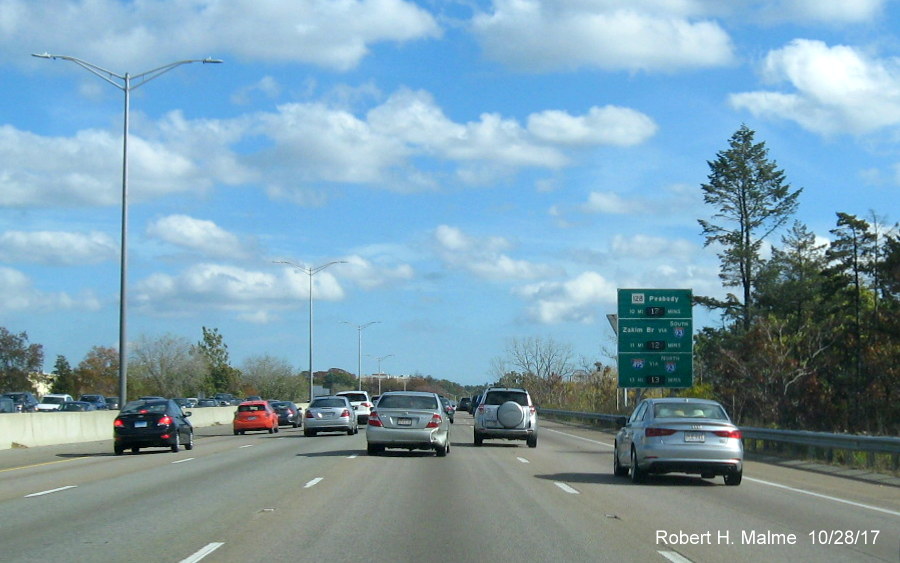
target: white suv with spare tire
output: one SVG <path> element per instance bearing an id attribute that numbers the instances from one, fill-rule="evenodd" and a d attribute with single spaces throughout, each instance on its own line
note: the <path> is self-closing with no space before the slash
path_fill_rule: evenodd
<path id="1" fill-rule="evenodd" d="M 517 388 L 501 388 L 496 387 L 486 390 L 483 397 L 474 414 L 474 444 L 478 446 L 482 445 L 484 439 L 490 439 L 525 440 L 529 447 L 536 447 L 538 430 L 536 406 L 532 403 L 530 395 L 526 390 Z"/>

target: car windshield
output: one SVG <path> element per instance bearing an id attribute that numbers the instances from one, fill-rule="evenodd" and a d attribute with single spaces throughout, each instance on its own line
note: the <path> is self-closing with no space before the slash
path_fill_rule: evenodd
<path id="1" fill-rule="evenodd" d="M 257 404 L 251 405 L 238 405 L 238 412 L 246 412 L 265 411 L 265 405 Z"/>
<path id="2" fill-rule="evenodd" d="M 309 406 L 312 408 L 346 407 L 346 403 L 341 399 L 317 399 Z"/>
<path id="3" fill-rule="evenodd" d="M 121 411 L 122 414 L 132 414 L 155 413 L 160 414 L 166 412 L 166 403 L 158 401 L 147 401 L 140 400 L 129 402 Z"/>
<path id="4" fill-rule="evenodd" d="M 342 395 L 352 402 L 363 402 L 367 400 L 365 393 L 344 393 Z"/>
<path id="5" fill-rule="evenodd" d="M 718 405 L 714 405 L 694 403 L 689 403 L 667 404 L 663 403 L 654 405 L 654 418 L 705 418 L 719 420 L 727 420 L 727 417 L 723 409 Z"/>
<path id="6" fill-rule="evenodd" d="M 438 407 L 435 397 L 404 395 L 385 395 L 379 400 L 378 407 L 384 409 L 397 408 L 410 409 L 436 410 Z"/>
<path id="7" fill-rule="evenodd" d="M 527 394 L 519 391 L 493 391 L 488 393 L 484 401 L 484 405 L 500 405 L 509 401 L 515 402 L 522 406 L 528 406 Z"/>

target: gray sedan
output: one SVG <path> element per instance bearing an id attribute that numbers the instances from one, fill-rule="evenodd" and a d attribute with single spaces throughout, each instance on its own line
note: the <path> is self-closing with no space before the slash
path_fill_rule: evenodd
<path id="1" fill-rule="evenodd" d="M 380 398 L 376 407 L 370 414 L 366 434 L 368 455 L 376 455 L 389 448 L 434 450 L 439 457 L 446 456 L 450 449 L 450 421 L 437 394 L 425 392 L 404 392 L 385 392 Z"/>
<path id="2" fill-rule="evenodd" d="M 739 485 L 742 479 L 743 451 L 741 431 L 731 422 L 723 407 L 713 400 L 678 398 L 660 399 L 645 399 L 640 403 L 616 436 L 613 464 L 615 476 L 630 476 L 633 482 L 642 482 L 647 474 L 677 472 L 698 474 L 705 479 L 722 474 L 726 485 Z"/>
<path id="3" fill-rule="evenodd" d="M 358 426 L 356 414 L 349 400 L 343 396 L 321 396 L 315 398 L 308 407 L 303 419 L 304 435 L 308 437 L 314 436 L 319 432 L 346 432 L 349 436 L 358 433 Z"/>

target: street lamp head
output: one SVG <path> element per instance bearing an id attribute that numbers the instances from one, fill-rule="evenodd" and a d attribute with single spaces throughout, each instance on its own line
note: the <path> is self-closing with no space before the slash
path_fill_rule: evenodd
<path id="1" fill-rule="evenodd" d="M 46 52 L 38 54 L 33 52 L 32 56 L 40 58 L 48 59 L 52 59 L 56 57 Z"/>
<path id="2" fill-rule="evenodd" d="M 220 64 L 224 62 L 224 61 L 220 59 L 216 59 L 209 57 L 202 59 L 201 63 L 208 64 Z"/>

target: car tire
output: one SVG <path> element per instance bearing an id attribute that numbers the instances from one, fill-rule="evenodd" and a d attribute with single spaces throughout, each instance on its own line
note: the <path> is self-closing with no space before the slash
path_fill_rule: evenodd
<path id="1" fill-rule="evenodd" d="M 114 455 L 119 456 L 123 454 L 125 449 L 119 446 L 114 446 Z"/>
<path id="2" fill-rule="evenodd" d="M 175 437 L 175 441 L 171 446 L 171 451 L 174 453 L 179 453 L 181 444 L 180 439 L 180 435 L 176 430 Z"/>
<path id="3" fill-rule="evenodd" d="M 497 419 L 504 428 L 515 428 L 522 424 L 525 418 L 525 415 L 521 406 L 514 401 L 507 401 L 497 408 Z"/>
<path id="4" fill-rule="evenodd" d="M 355 433 L 353 428 L 349 428 L 347 431 L 347 435 L 351 436 Z"/>
<path id="5" fill-rule="evenodd" d="M 233 433 L 235 436 L 239 435 L 239 431 L 238 430 L 234 430 Z"/>
<path id="6" fill-rule="evenodd" d="M 280 427 L 276 425 L 274 428 L 274 432 L 277 433 L 281 432 L 280 431 Z"/>
<path id="7" fill-rule="evenodd" d="M 437 457 L 446 457 L 446 456 L 448 452 L 448 446 L 444 445 L 446 446 L 437 445 L 435 448 L 435 452 Z"/>
<path id="8" fill-rule="evenodd" d="M 725 474 L 724 477 L 725 484 L 728 486 L 736 486 L 740 484 L 742 480 L 742 471 L 733 471 Z"/>
<path id="9" fill-rule="evenodd" d="M 631 454 L 631 469 L 630 467 L 631 481 L 634 483 L 642 483 L 645 478 L 645 471 L 639 468 L 637 461 L 636 452 L 632 447 Z"/>
<path id="10" fill-rule="evenodd" d="M 134 454 L 138 454 L 140 450 L 140 448 L 136 446 L 132 446 L 134 447 L 131 447 L 131 453 Z"/>
<path id="11" fill-rule="evenodd" d="M 185 447 L 186 450 L 192 450 L 194 446 L 193 432 L 191 431 L 188 436 L 188 440 L 184 447 Z"/>
<path id="12" fill-rule="evenodd" d="M 537 435 L 535 434 L 530 434 L 526 439 L 526 443 L 529 448 L 536 448 L 537 446 Z"/>
<path id="13" fill-rule="evenodd" d="M 299 424 L 297 422 L 293 422 L 292 425 L 292 427 L 296 429 L 297 427 L 298 429 Z"/>
<path id="14" fill-rule="evenodd" d="M 483 437 L 480 433 L 476 431 L 474 434 L 474 445 L 477 446 L 482 446 L 483 442 Z"/>
<path id="15" fill-rule="evenodd" d="M 628 468 L 621 465 L 618 454 L 617 445 L 614 445 L 613 460 L 613 472 L 615 476 L 620 477 L 624 477 L 628 476 L 629 470 Z"/>

